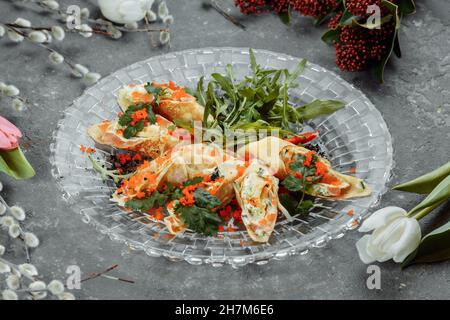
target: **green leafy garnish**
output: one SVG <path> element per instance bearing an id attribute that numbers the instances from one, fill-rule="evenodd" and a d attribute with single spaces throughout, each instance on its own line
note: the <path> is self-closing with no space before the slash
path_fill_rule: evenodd
<path id="1" fill-rule="evenodd" d="M 122 127 L 125 128 L 123 134 L 124 138 L 129 139 L 136 136 L 140 131 L 142 131 L 147 123 L 154 124 L 156 123 L 156 116 L 152 109 L 152 104 L 148 103 L 141 103 L 129 106 L 127 109 L 119 118 L 118 124 Z M 133 113 L 141 110 L 145 110 L 147 114 L 146 119 L 141 120 L 136 123 L 133 123 Z"/>
<path id="2" fill-rule="evenodd" d="M 188 228 L 196 232 L 209 236 L 216 235 L 217 233 L 218 227 L 221 220 L 218 215 L 218 214 L 206 208 L 203 208 L 196 205 L 190 206 L 178 206 L 175 211 L 179 214 L 181 218 Z"/>
<path id="3" fill-rule="evenodd" d="M 198 206 L 209 209 L 212 209 L 221 205 L 221 201 L 215 196 L 214 196 L 209 192 L 202 188 L 197 188 L 194 193 L 195 202 Z"/>
<path id="4" fill-rule="evenodd" d="M 205 86 L 203 77 L 198 83 L 195 97 L 206 108 L 202 127 L 210 129 L 219 129 L 223 131 L 231 129 L 252 130 L 258 131 L 263 129 L 272 131 L 277 130 L 284 136 L 293 134 L 290 124 L 293 123 L 298 125 L 305 121 L 316 117 L 333 113 L 344 106 L 342 102 L 333 100 L 325 101 L 317 101 L 298 108 L 289 102 L 289 89 L 297 87 L 296 80 L 303 71 L 306 65 L 306 60 L 301 60 L 292 72 L 286 69 L 265 69 L 258 65 L 253 52 L 250 48 L 249 56 L 252 75 L 246 77 L 240 82 L 236 81 L 232 66 L 228 64 L 225 74 L 214 73 L 210 82 Z"/>
<path id="5" fill-rule="evenodd" d="M 146 212 L 153 208 L 158 207 L 160 207 L 164 205 L 168 199 L 168 194 L 164 193 L 160 193 L 156 189 L 150 196 L 142 199 L 134 199 L 130 200 L 125 203 L 125 207 L 133 210 L 134 211 Z"/>

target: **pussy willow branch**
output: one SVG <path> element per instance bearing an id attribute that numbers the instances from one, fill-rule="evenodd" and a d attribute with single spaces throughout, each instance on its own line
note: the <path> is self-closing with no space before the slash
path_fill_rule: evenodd
<path id="1" fill-rule="evenodd" d="M 217 2 L 216 0 L 209 0 L 210 4 L 210 6 L 214 9 L 226 19 L 235 25 L 245 30 L 246 28 L 247 27 L 240 22 L 234 17 L 229 14 L 223 9 L 221 7 Z"/>
<path id="2" fill-rule="evenodd" d="M 43 48 L 50 52 L 54 52 L 56 53 L 58 52 L 46 45 L 45 44 L 32 42 L 28 37 L 28 35 L 14 27 L 9 26 L 6 24 L 0 23 L 6 26 L 6 28 L 22 36 L 29 42 L 35 45 Z M 66 57 L 64 57 L 64 61 L 62 61 L 72 69 L 70 70 L 74 70 L 75 68 L 74 64 L 66 59 Z"/>

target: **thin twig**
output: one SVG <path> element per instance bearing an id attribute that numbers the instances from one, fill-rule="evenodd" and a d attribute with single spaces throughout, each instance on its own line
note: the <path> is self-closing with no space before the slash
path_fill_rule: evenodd
<path id="1" fill-rule="evenodd" d="M 98 273 L 94 273 L 90 274 L 87 278 L 81 280 L 80 282 L 84 282 L 90 280 L 100 277 L 108 278 L 108 279 L 125 282 L 130 283 L 136 283 L 132 280 L 130 280 L 122 278 L 115 277 L 107 275 L 106 274 L 113 270 L 117 268 L 118 266 L 119 265 L 115 264 L 103 271 Z"/>
<path id="2" fill-rule="evenodd" d="M 219 13 L 226 19 L 235 25 L 239 27 L 244 30 L 246 29 L 246 26 L 244 25 L 240 22 L 237 19 L 226 12 L 220 7 L 216 1 L 217 0 L 210 0 L 210 4 L 212 8 L 213 8 Z"/>

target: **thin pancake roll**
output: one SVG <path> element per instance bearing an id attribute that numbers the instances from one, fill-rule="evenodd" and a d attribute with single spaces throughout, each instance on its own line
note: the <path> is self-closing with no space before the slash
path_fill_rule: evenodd
<path id="1" fill-rule="evenodd" d="M 300 157 L 305 158 L 313 155 L 315 159 L 316 174 L 319 178 L 313 182 L 312 186 L 308 187 L 304 192 L 315 197 L 330 199 L 347 199 L 367 196 L 371 194 L 371 188 L 362 180 L 352 176 L 341 174 L 332 168 L 330 162 L 312 151 L 275 137 L 268 137 L 256 142 L 253 142 L 242 148 L 237 152 L 242 155 L 258 158 L 269 167 L 272 173 L 282 180 L 288 176 L 292 176 L 299 173 L 292 171 L 292 164 Z"/>
<path id="2" fill-rule="evenodd" d="M 270 173 L 268 168 L 255 160 L 250 163 L 245 172 L 236 182 L 235 187 L 236 197 L 242 210 L 242 220 L 250 236 L 254 241 L 263 243 L 268 241 L 273 231 L 278 215 L 278 210 L 282 208 L 278 198 L 278 180 Z"/>
<path id="3" fill-rule="evenodd" d="M 164 89 L 158 99 L 159 103 L 154 106 L 154 112 L 163 116 L 172 121 L 179 120 L 186 122 L 199 121 L 203 121 L 204 107 L 199 104 L 194 96 L 191 95 L 186 92 L 184 87 L 176 86 L 171 80 L 169 83 L 159 84 L 155 83 L 151 83 L 151 86 L 156 87 L 160 87 Z M 140 84 L 138 85 L 128 85 L 119 90 L 118 95 L 118 103 L 124 111 L 131 105 L 144 102 L 146 103 L 154 101 L 154 96 L 145 89 L 146 84 Z"/>
<path id="4" fill-rule="evenodd" d="M 170 132 L 170 128 L 174 124 L 161 116 L 157 116 L 157 120 L 155 124 L 147 124 L 142 131 L 138 132 L 136 136 L 128 139 L 124 137 L 124 129 L 118 124 L 118 120 L 112 121 L 106 120 L 98 124 L 92 125 L 87 131 L 90 137 L 97 143 L 101 145 L 107 145 L 118 149 L 136 151 L 152 158 L 156 158 L 162 154 L 170 150 L 180 142 L 178 137 Z"/>

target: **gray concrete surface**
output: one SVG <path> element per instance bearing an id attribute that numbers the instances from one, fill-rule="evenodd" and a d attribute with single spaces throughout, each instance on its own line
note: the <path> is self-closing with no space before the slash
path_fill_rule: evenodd
<path id="1" fill-rule="evenodd" d="M 210 299 L 254 299 L 425 299 L 450 298 L 450 262 L 414 266 L 403 271 L 395 264 L 390 262 L 382 264 L 382 290 L 370 290 L 366 288 L 366 266 L 359 261 L 354 243 L 361 236 L 355 231 L 321 249 L 313 250 L 310 254 L 260 266 L 253 265 L 237 270 L 226 267 L 215 269 L 210 266 L 193 266 L 183 263 L 173 263 L 161 258 L 151 258 L 141 253 L 132 253 L 122 246 L 100 236 L 64 203 L 50 174 L 49 149 L 52 133 L 65 108 L 83 92 L 83 85 L 60 67 L 55 68 L 46 63 L 46 53 L 29 44 L 14 45 L 4 39 L 0 41 L 0 78 L 17 85 L 34 105 L 24 114 L 13 113 L 2 101 L 0 113 L 15 122 L 26 134 L 26 154 L 39 174 L 30 181 L 15 182 L 2 175 L 7 201 L 33 210 L 34 214 L 26 226 L 38 234 L 43 244 L 33 252 L 33 261 L 47 278 L 64 278 L 67 265 L 78 264 L 85 273 L 102 270 L 114 263 L 121 265 L 114 274 L 136 280 L 136 284 L 126 284 L 100 278 L 86 283 L 74 294 L 81 299 Z M 404 19 L 400 34 L 404 58 L 394 59 L 387 71 L 386 84 L 381 86 L 372 81 L 367 74 L 340 74 L 364 92 L 382 113 L 394 138 L 395 162 L 392 184 L 406 180 L 448 162 L 450 142 L 450 32 L 449 3 L 445 0 L 418 1 L 418 14 Z M 248 46 L 282 52 L 306 58 L 331 70 L 339 72 L 335 66 L 333 49 L 321 42 L 320 38 L 323 28 L 315 28 L 307 18 L 295 18 L 292 26 L 286 27 L 276 17 L 269 15 L 253 18 L 241 17 L 247 28 L 247 32 L 235 27 L 213 10 L 204 11 L 197 0 L 169 0 L 168 5 L 176 20 L 172 30 L 172 43 L 170 48 L 151 48 L 143 34 L 128 35 L 118 42 L 100 37 L 85 39 L 72 35 L 57 47 L 75 60 L 105 75 L 140 60 L 169 51 L 210 46 Z M 12 21 L 20 15 L 42 25 L 50 24 L 51 17 L 36 14 L 2 0 L 0 4 L 0 21 Z M 415 205 L 417 196 L 392 192 L 384 196 L 380 205 L 398 205 L 408 209 Z M 436 214 L 423 223 L 426 230 L 444 220 Z M 63 0 L 64 5 L 82 3 L 93 9 L 93 3 L 74 0 Z M 448 219 L 448 206 L 439 212 Z M 222 1 L 233 9 L 231 0 Z"/>

